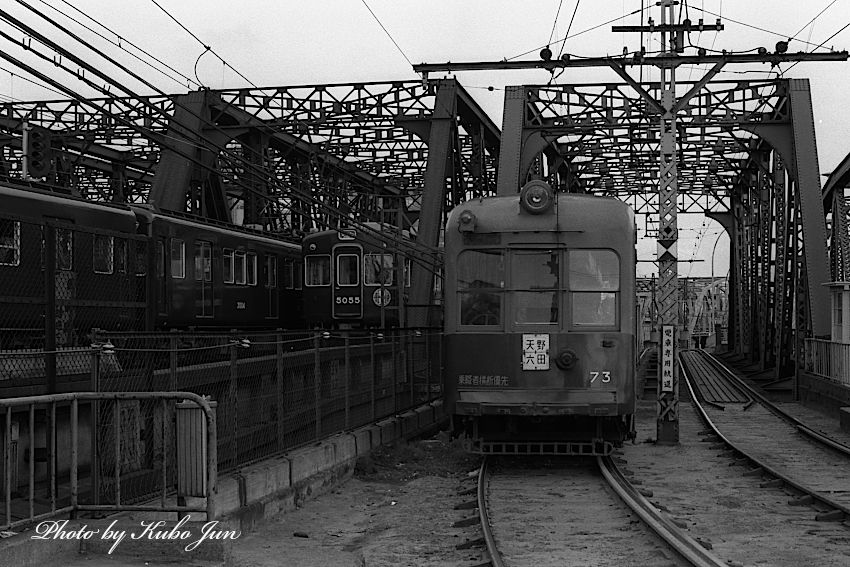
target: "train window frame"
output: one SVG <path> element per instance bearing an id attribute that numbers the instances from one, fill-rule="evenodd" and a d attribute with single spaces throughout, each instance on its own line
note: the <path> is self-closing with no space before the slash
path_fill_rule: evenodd
<path id="1" fill-rule="evenodd" d="M 246 285 L 247 261 L 246 251 L 242 250 L 234 250 L 234 283 L 237 285 Z"/>
<path id="2" fill-rule="evenodd" d="M 66 227 L 56 227 L 56 270 L 73 271 L 74 267 L 74 230 Z"/>
<path id="3" fill-rule="evenodd" d="M 278 259 L 276 255 L 270 254 L 265 254 L 265 287 L 268 289 L 276 289 L 278 286 Z"/>
<path id="4" fill-rule="evenodd" d="M 516 248 L 510 249 L 509 260 L 509 280 L 510 310 L 514 325 L 521 326 L 541 326 L 558 327 L 562 318 L 563 291 L 561 269 L 563 262 L 563 251 L 555 248 Z M 531 273 L 537 274 L 542 265 L 520 267 L 520 259 L 524 256 L 543 256 L 554 280 L 546 285 L 534 285 L 540 283 L 540 278 L 535 278 L 535 281 L 520 281 L 525 275 Z M 541 320 L 530 320 L 536 312 L 542 313 L 549 310 L 549 319 L 545 321 Z M 545 294 L 547 298 L 543 303 L 534 302 L 531 298 L 539 298 Z M 524 303 L 520 298 L 528 298 Z M 555 266 L 549 265 L 554 261 Z M 521 319 L 520 314 L 526 315 Z"/>
<path id="5" fill-rule="evenodd" d="M 185 279 L 185 241 L 177 238 L 171 238 L 169 243 L 170 273 L 172 279 Z"/>
<path id="6" fill-rule="evenodd" d="M 331 267 L 331 254 L 315 254 L 305 256 L 303 268 L 304 272 L 303 283 L 303 287 L 328 287 L 332 284 Z M 312 263 L 320 260 L 327 263 L 327 282 L 314 283 L 310 276 L 309 266 Z"/>
<path id="7" fill-rule="evenodd" d="M 20 235 L 21 231 L 20 221 L 9 219 L 0 219 L 0 265 L 7 266 L 20 266 L 21 237 Z M 6 227 L 11 227 L 10 233 L 6 235 Z M 11 254 L 7 255 L 9 251 Z"/>
<path id="8" fill-rule="evenodd" d="M 92 236 L 92 269 L 95 274 L 110 275 L 114 273 L 114 236 L 94 233 Z"/>
<path id="9" fill-rule="evenodd" d="M 602 329 L 618 329 L 621 321 L 620 305 L 622 269 L 622 258 L 616 250 L 608 248 L 572 248 L 567 251 L 566 267 L 567 271 L 567 290 L 569 294 L 569 328 L 573 330 Z M 584 253 L 588 252 L 603 252 L 612 257 L 616 260 L 616 275 L 606 274 L 610 277 L 605 281 L 600 281 L 598 286 L 577 283 L 573 277 L 573 254 Z M 577 305 L 586 304 L 586 301 L 578 301 L 581 296 L 588 298 L 594 295 L 594 301 L 598 302 L 596 313 L 592 315 L 590 320 L 584 318 L 577 320 Z M 601 271 L 595 275 L 601 280 L 603 276 Z M 607 318 L 603 321 L 598 321 L 601 314 Z"/>
<path id="10" fill-rule="evenodd" d="M 246 257 L 246 285 L 251 286 L 256 286 L 258 282 L 257 275 L 257 254 L 254 252 L 247 252 Z"/>
<path id="11" fill-rule="evenodd" d="M 127 274 L 128 250 L 127 238 L 117 237 L 115 239 L 115 272 L 121 274 Z"/>
<path id="12" fill-rule="evenodd" d="M 394 278 L 395 266 L 393 254 L 383 253 L 363 253 L 363 285 L 371 287 L 388 287 L 394 285 Z M 377 275 L 383 273 L 386 268 L 389 277 L 387 282 L 383 282 L 377 281 Z M 380 269 L 376 272 L 367 268 L 367 266 L 375 267 L 374 259 L 380 258 Z M 385 262 L 389 258 L 389 265 Z M 370 266 L 369 261 L 373 262 Z"/>
<path id="13" fill-rule="evenodd" d="M 222 275 L 223 283 L 228 284 L 233 284 L 234 282 L 235 263 L 234 250 L 227 248 L 222 248 Z"/>
<path id="14" fill-rule="evenodd" d="M 361 278 L 360 277 L 360 254 L 344 253 L 336 255 L 336 278 L 335 276 L 336 285 L 340 287 L 356 287 L 360 285 Z M 344 274 L 349 274 L 351 270 L 342 270 L 340 262 L 344 259 L 349 263 L 349 267 L 354 267 L 353 278 L 354 279 L 348 280 L 344 283 L 340 280 L 340 276 Z"/>
<path id="15" fill-rule="evenodd" d="M 147 270 L 148 242 L 141 240 L 134 240 L 134 246 L 135 266 L 134 271 L 136 276 L 147 276 Z"/>
<path id="16" fill-rule="evenodd" d="M 160 238 L 156 243 L 155 257 L 156 267 L 156 276 L 160 278 L 164 278 L 165 274 L 165 262 L 164 241 Z"/>
<path id="17" fill-rule="evenodd" d="M 482 328 L 499 329 L 503 328 L 505 319 L 505 283 L 507 250 L 503 248 L 472 248 L 459 251 L 456 260 L 457 269 L 455 282 L 456 288 L 458 325 L 463 328 Z M 464 262 L 463 255 L 476 254 L 495 255 L 499 257 L 494 274 L 498 282 L 498 286 L 488 285 L 475 285 L 477 280 L 464 285 L 460 279 L 461 273 L 460 266 L 473 266 L 473 262 Z M 467 307 L 472 313 L 465 317 Z M 470 271 L 481 273 L 477 268 Z M 492 307 L 496 307 L 495 313 Z"/>
<path id="18" fill-rule="evenodd" d="M 295 289 L 295 263 L 293 259 L 289 258 L 285 258 L 283 268 L 283 288 L 289 290 Z"/>
<path id="19" fill-rule="evenodd" d="M 194 257 L 194 281 L 201 282 L 212 282 L 212 243 L 208 241 L 197 240 L 194 247 L 195 252 Z"/>

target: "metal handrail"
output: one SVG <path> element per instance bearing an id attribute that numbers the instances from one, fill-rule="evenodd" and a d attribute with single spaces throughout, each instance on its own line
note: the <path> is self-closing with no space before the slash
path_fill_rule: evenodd
<path id="1" fill-rule="evenodd" d="M 207 399 L 193 392 L 173 392 L 78 392 L 0 399 L 0 411 L 5 414 L 3 432 L 5 521 L 0 527 L 7 529 L 67 513 L 74 515 L 79 511 L 105 511 L 109 512 L 128 511 L 205 512 L 208 521 L 215 518 L 215 495 L 217 491 L 217 439 L 215 415 Z M 120 504 L 120 404 L 121 400 L 160 400 L 165 407 L 166 400 L 185 401 L 193 402 L 203 411 L 206 422 L 206 468 L 207 478 L 204 505 L 164 505 L 168 488 L 166 481 L 166 452 L 165 435 L 163 431 L 163 488 L 161 505 L 156 506 L 148 504 L 138 505 Z M 97 402 L 110 400 L 116 401 L 115 447 L 116 459 L 115 481 L 116 485 L 116 504 L 80 504 L 79 499 L 79 401 Z M 32 442 L 35 430 L 35 407 L 48 405 L 50 413 L 51 454 L 56 454 L 56 409 L 58 404 L 70 404 L 70 505 L 56 508 L 56 460 L 50 459 L 50 477 L 51 511 L 40 514 L 34 514 L 35 473 Z M 11 441 L 13 408 L 28 407 L 30 443 L 29 474 L 29 517 L 12 522 L 11 505 Z"/>

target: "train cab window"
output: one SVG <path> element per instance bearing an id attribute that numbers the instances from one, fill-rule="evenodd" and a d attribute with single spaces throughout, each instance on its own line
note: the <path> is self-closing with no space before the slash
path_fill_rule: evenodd
<path id="1" fill-rule="evenodd" d="M 465 250 L 457 256 L 457 283 L 461 325 L 490 326 L 502 325 L 502 298 L 504 286 L 504 255 L 502 250 Z"/>
<path id="2" fill-rule="evenodd" d="M 305 257 L 304 285 L 308 287 L 327 286 L 331 284 L 330 273 L 330 262 L 331 260 L 329 255 L 313 255 Z"/>
<path id="3" fill-rule="evenodd" d="M 21 238 L 20 233 L 20 222 L 7 219 L 0 219 L 0 265 L 13 266 L 18 266 L 20 263 Z"/>
<path id="4" fill-rule="evenodd" d="M 272 255 L 265 255 L 265 287 L 269 289 L 277 288 L 277 257 Z"/>
<path id="5" fill-rule="evenodd" d="M 92 249 L 93 255 L 93 272 L 100 274 L 112 274 L 114 270 L 114 249 L 114 240 L 112 236 L 93 234 L 93 245 Z"/>
<path id="6" fill-rule="evenodd" d="M 222 260 L 223 282 L 226 283 L 234 283 L 234 250 L 225 248 L 222 252 Z"/>
<path id="7" fill-rule="evenodd" d="M 613 327 L 617 325 L 617 302 L 620 274 L 619 259 L 613 250 L 570 250 L 569 255 L 569 284 L 572 313 L 572 325 L 579 326 Z"/>
<path id="8" fill-rule="evenodd" d="M 212 267 L 212 247 L 211 243 L 203 241 L 195 241 L 195 248 L 194 263 L 195 271 L 194 279 L 197 281 L 203 281 L 208 282 L 212 281 L 212 277 L 211 273 Z"/>
<path id="9" fill-rule="evenodd" d="M 511 264 L 511 278 L 516 324 L 556 324 L 559 320 L 559 252 L 551 250 L 517 250 L 512 253 Z"/>
<path id="10" fill-rule="evenodd" d="M 183 279 L 185 276 L 185 245 L 184 240 L 172 238 L 170 242 L 171 277 L 175 279 Z"/>
<path id="11" fill-rule="evenodd" d="M 392 254 L 364 254 L 363 258 L 364 262 L 364 285 L 371 286 L 391 286 L 393 283 L 393 273 L 394 269 L 393 258 Z"/>
<path id="12" fill-rule="evenodd" d="M 234 254 L 234 283 L 238 285 L 245 285 L 246 281 L 246 253 L 243 251 L 236 251 Z"/>
<path id="13" fill-rule="evenodd" d="M 303 288 L 304 276 L 304 265 L 300 262 L 295 262 L 293 273 L 294 277 L 294 282 L 295 290 L 300 290 Z"/>
<path id="14" fill-rule="evenodd" d="M 255 253 L 249 252 L 246 256 L 246 284 L 252 286 L 257 286 L 257 257 Z"/>
<path id="15" fill-rule="evenodd" d="M 337 258 L 336 274 L 337 278 L 337 285 L 342 286 L 357 286 L 360 280 L 359 275 L 359 256 L 356 254 L 339 254 Z"/>

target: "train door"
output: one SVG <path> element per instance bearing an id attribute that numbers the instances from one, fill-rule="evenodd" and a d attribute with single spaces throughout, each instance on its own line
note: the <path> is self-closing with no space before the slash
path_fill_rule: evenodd
<path id="1" fill-rule="evenodd" d="M 362 292 L 362 284 L 360 274 L 360 267 L 362 263 L 362 248 L 355 244 L 341 244 L 334 247 L 332 253 L 332 260 L 334 268 L 332 307 L 334 318 L 347 319 L 363 318 Z"/>
<path id="2" fill-rule="evenodd" d="M 195 300 L 195 315 L 199 318 L 209 318 L 213 316 L 213 295 L 212 272 L 212 243 L 204 241 L 196 241 L 194 258 L 195 270 L 196 295 Z"/>

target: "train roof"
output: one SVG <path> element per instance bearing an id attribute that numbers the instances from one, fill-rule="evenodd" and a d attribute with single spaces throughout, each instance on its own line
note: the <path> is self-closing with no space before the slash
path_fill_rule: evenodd
<path id="1" fill-rule="evenodd" d="M 2 201 L 2 213 L 8 216 L 40 223 L 47 217 L 60 220 L 67 219 L 83 227 L 89 226 L 95 228 L 119 230 L 134 232 L 136 220 L 135 215 L 126 204 L 117 203 L 95 202 L 70 195 L 50 192 L 23 186 L 0 184 L 0 201 Z"/>
<path id="2" fill-rule="evenodd" d="M 145 218 L 148 223 L 162 222 L 184 226 L 197 230 L 205 230 L 242 238 L 249 238 L 254 242 L 263 242 L 269 245 L 286 248 L 296 252 L 300 252 L 301 246 L 260 231 L 219 221 L 212 221 L 184 213 L 157 210 L 149 205 L 130 205 L 131 209 L 138 215 Z"/>
<path id="3" fill-rule="evenodd" d="M 449 215 L 448 226 L 457 226 L 459 215 L 467 209 L 476 216 L 475 232 L 540 231 L 546 230 L 565 231 L 604 231 L 607 226 L 616 231 L 625 227 L 630 228 L 634 226 L 634 213 L 629 205 L 615 198 L 573 193 L 556 193 L 554 207 L 547 212 L 540 214 L 531 214 L 521 210 L 519 195 L 485 197 L 465 202 L 454 208 Z"/>

